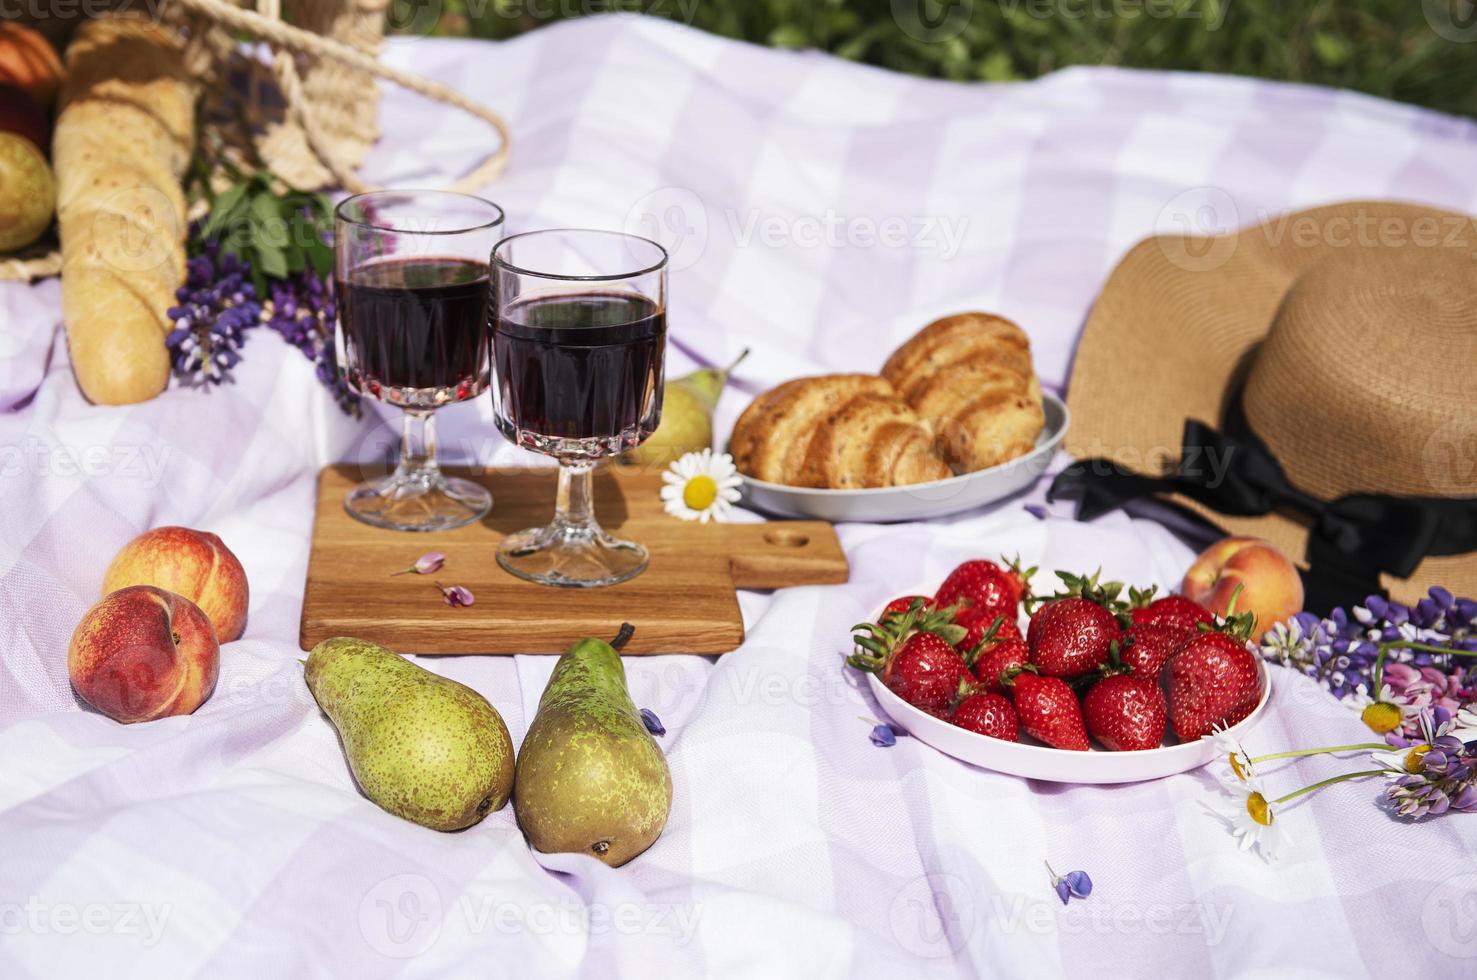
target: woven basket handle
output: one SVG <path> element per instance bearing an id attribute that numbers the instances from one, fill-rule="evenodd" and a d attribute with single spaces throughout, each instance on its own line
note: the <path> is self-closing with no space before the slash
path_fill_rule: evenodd
<path id="1" fill-rule="evenodd" d="M 360 179 L 353 169 L 338 158 L 329 139 L 323 136 L 316 109 L 305 96 L 292 52 L 302 52 L 325 59 L 338 61 L 439 102 L 458 108 L 490 124 L 501 140 L 497 151 L 451 185 L 450 189 L 464 192 L 479 189 L 501 173 L 507 162 L 512 138 L 503 117 L 446 86 L 381 63 L 377 58 L 342 42 L 286 24 L 280 18 L 280 0 L 259 0 L 260 12 L 244 9 L 224 0 L 174 0 L 183 7 L 235 30 L 259 37 L 274 49 L 273 73 L 289 108 L 299 123 L 312 150 L 343 188 L 355 194 L 380 189 Z"/>

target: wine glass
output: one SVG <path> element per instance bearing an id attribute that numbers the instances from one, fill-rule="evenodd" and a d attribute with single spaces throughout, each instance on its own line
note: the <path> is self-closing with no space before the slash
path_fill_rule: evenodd
<path id="1" fill-rule="evenodd" d="M 473 399 L 488 387 L 488 255 L 499 237 L 504 215 L 497 205 L 473 196 L 449 192 L 411 190 L 364 193 L 344 200 L 335 211 L 335 270 L 339 304 L 338 354 L 349 386 L 360 394 L 404 409 L 400 461 L 391 475 L 359 484 L 344 499 L 349 514 L 366 523 L 395 530 L 432 531 L 462 526 L 485 516 L 492 504 L 491 494 L 480 484 L 443 475 L 437 463 L 434 412 L 441 405 Z"/>
<path id="2" fill-rule="evenodd" d="M 607 231 L 562 229 L 517 234 L 501 241 L 492 252 L 494 411 L 500 431 L 518 446 L 556 458 L 560 464 L 555 515 L 552 524 L 506 537 L 497 551 L 498 562 L 513 575 L 542 584 L 571 587 L 605 586 L 628 580 L 646 568 L 649 554 L 641 544 L 615 538 L 600 527 L 593 513 L 592 472 L 597 461 L 637 447 L 654 432 L 660 422 L 666 325 L 667 254 L 660 245 L 636 236 Z"/>

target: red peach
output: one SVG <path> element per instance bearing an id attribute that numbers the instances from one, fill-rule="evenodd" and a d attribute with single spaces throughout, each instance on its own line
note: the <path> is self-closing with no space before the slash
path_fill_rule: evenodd
<path id="1" fill-rule="evenodd" d="M 193 712 L 208 698 L 215 688 L 219 666 L 219 646 L 212 624 L 204 612 L 187 598 L 150 586 L 133 586 L 110 593 L 86 613 L 74 632 L 68 649 L 68 671 L 74 691 L 86 702 L 120 723 L 131 723 Z"/>
<path id="2" fill-rule="evenodd" d="M 1195 561 L 1185 575 L 1179 592 L 1218 615 L 1226 615 L 1239 585 L 1240 591 L 1235 603 L 1235 613 L 1251 612 L 1257 617 L 1253 635 L 1258 638 L 1278 623 L 1289 619 L 1303 609 L 1304 591 L 1297 567 L 1272 544 L 1261 539 L 1245 537 L 1228 537 L 1210 546 Z"/>
<path id="3" fill-rule="evenodd" d="M 249 599 L 248 581 L 241 563 L 216 534 L 174 526 L 165 526 L 148 531 L 134 538 L 119 551 L 106 572 L 103 584 L 103 595 L 131 585 L 152 585 L 185 597 L 199 606 L 210 618 L 221 643 L 237 640 L 245 630 Z"/>

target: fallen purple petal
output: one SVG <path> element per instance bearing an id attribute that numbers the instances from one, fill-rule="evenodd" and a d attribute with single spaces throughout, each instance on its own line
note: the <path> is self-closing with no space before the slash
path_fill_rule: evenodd
<path id="1" fill-rule="evenodd" d="M 879 724 L 872 728 L 869 736 L 872 743 L 879 747 L 890 747 L 896 745 L 896 731 L 889 724 Z"/>
<path id="2" fill-rule="evenodd" d="M 411 573 L 420 574 L 431 574 L 442 568 L 445 562 L 446 556 L 439 552 L 430 552 L 423 555 L 412 565 L 393 573 L 392 576 Z"/>
<path id="3" fill-rule="evenodd" d="M 666 730 L 659 718 L 653 711 L 647 708 L 642 708 L 639 713 L 643 724 L 649 733 L 656 736 L 662 736 L 666 734 Z"/>
<path id="4" fill-rule="evenodd" d="M 474 602 L 474 597 L 471 591 L 461 586 L 444 587 L 439 582 L 435 585 L 440 589 L 448 605 L 454 607 L 471 606 Z"/>

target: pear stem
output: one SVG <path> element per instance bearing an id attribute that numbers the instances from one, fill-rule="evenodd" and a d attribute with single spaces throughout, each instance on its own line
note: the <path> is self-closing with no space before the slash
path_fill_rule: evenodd
<path id="1" fill-rule="evenodd" d="M 738 365 L 744 361 L 750 353 L 750 348 L 745 348 L 737 357 L 734 361 L 727 366 L 722 372 L 725 379 L 736 369 Z"/>
<path id="2" fill-rule="evenodd" d="M 622 623 L 617 634 L 610 643 L 611 647 L 619 652 L 631 638 L 635 631 L 635 627 L 629 623 Z"/>

